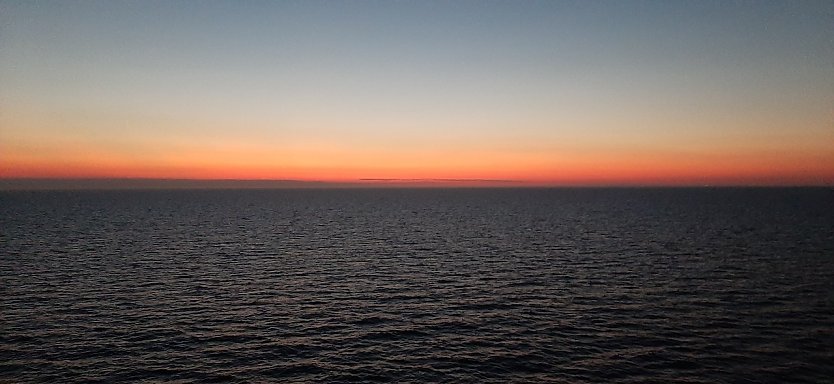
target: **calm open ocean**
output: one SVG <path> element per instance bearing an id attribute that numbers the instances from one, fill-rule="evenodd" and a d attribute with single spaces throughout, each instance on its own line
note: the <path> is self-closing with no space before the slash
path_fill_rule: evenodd
<path id="1" fill-rule="evenodd" d="M 288 381 L 313 382 L 654 382 L 663 383 L 832 382 L 834 378 L 834 190 L 827 188 L 702 189 L 433 189 L 226 190 L 1 192 L 0 202 L 0 382 L 43 382 L 48 383 L 137 381 L 218 382 Z"/>

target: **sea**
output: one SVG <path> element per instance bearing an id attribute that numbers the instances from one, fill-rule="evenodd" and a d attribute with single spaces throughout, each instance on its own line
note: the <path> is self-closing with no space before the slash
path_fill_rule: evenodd
<path id="1" fill-rule="evenodd" d="M 0 191 L 0 383 L 217 382 L 602 383 L 834 383 L 834 188 L 547 188 L 355 189 Z"/>

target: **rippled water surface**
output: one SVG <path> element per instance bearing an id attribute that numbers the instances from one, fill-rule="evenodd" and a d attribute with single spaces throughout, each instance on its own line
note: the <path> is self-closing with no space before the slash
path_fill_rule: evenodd
<path id="1" fill-rule="evenodd" d="M 831 382 L 834 370 L 834 192 L 830 189 L 513 189 L 399 190 L 297 190 L 0 192 L 0 382 L 176 381 L 447 382 Z"/>

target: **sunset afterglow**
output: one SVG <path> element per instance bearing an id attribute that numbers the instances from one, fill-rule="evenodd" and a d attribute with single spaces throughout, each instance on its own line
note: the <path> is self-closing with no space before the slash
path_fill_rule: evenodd
<path id="1" fill-rule="evenodd" d="M 474 185 L 834 185 L 834 31 L 832 2 L 316 2 L 4 2 L 0 4 L 0 169 L 1 178 L 280 179 L 374 183 L 382 179 L 419 180 L 467 180 Z"/>

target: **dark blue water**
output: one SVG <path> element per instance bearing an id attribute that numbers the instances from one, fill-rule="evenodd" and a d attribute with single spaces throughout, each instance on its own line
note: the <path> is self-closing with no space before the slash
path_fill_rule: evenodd
<path id="1" fill-rule="evenodd" d="M 727 382 L 832 382 L 834 370 L 834 193 L 831 189 L 465 189 L 457 190 L 303 190 L 0 192 L 0 382 L 230 381 L 419 382 Z"/>

